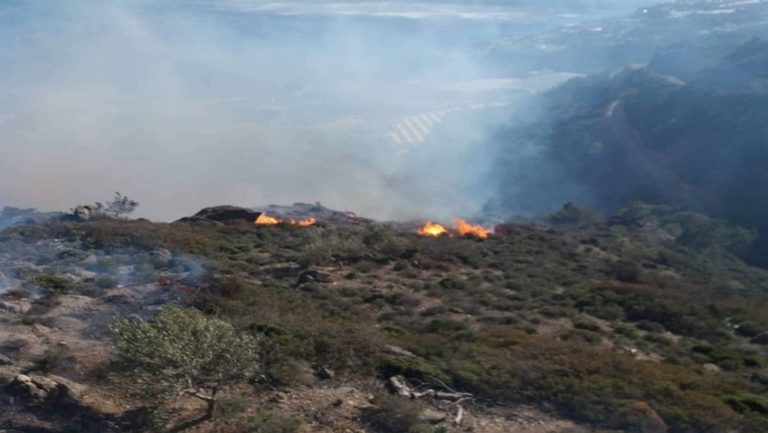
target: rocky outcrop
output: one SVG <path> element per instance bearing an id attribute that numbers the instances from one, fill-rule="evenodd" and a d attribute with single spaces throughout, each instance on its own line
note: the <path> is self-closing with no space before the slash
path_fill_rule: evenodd
<path id="1" fill-rule="evenodd" d="M 19 397 L 37 403 L 77 403 L 87 387 L 62 377 L 52 375 L 46 376 L 19 374 L 6 386 L 7 390 Z"/>
<path id="2" fill-rule="evenodd" d="M 259 212 L 255 212 L 249 209 L 235 206 L 223 205 L 225 206 L 218 206 L 205 208 L 201 210 L 192 217 L 186 217 L 179 220 L 177 222 L 199 223 L 212 222 L 226 223 L 237 222 L 244 222 L 253 223 L 262 214 Z"/>
<path id="3" fill-rule="evenodd" d="M 333 276 L 329 273 L 316 270 L 304 270 L 297 279 L 296 286 L 299 286 L 303 284 L 312 282 L 325 283 L 333 283 Z"/>

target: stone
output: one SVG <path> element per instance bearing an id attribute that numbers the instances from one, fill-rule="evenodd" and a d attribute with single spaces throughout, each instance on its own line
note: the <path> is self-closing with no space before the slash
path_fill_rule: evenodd
<path id="1" fill-rule="evenodd" d="M 709 373 L 716 374 L 721 372 L 721 368 L 715 364 L 711 363 L 707 363 L 702 366 L 705 372 Z"/>
<path id="2" fill-rule="evenodd" d="M 164 248 L 159 248 L 152 250 L 149 254 L 153 260 L 164 264 L 167 263 L 173 259 L 173 255 L 172 252 Z"/>
<path id="3" fill-rule="evenodd" d="M 261 213 L 252 211 L 252 210 L 240 207 L 226 205 L 224 206 L 220 206 L 205 208 L 194 215 L 194 218 L 199 218 L 219 222 L 235 222 L 239 221 L 243 222 L 254 223 Z"/>
<path id="4" fill-rule="evenodd" d="M 328 283 L 333 282 L 333 278 L 331 274 L 325 272 L 314 270 L 306 270 L 300 274 L 297 281 L 296 286 L 311 282 Z"/>
<path id="5" fill-rule="evenodd" d="M 449 414 L 430 408 L 426 408 L 421 412 L 419 416 L 420 420 L 426 423 L 433 424 L 437 424 L 444 421 L 448 418 Z"/>
<path id="6" fill-rule="evenodd" d="M 18 374 L 8 386 L 9 389 L 20 396 L 39 403 L 51 401 L 60 402 L 75 402 L 79 400 L 82 394 L 86 390 L 85 386 L 59 376 L 46 376 Z"/>
<path id="7" fill-rule="evenodd" d="M 9 366 L 14 364 L 13 360 L 7 356 L 1 353 L 0 354 L 0 366 Z"/>
<path id="8" fill-rule="evenodd" d="M 321 366 L 317 368 L 316 369 L 316 374 L 318 378 L 323 380 L 327 380 L 331 379 L 335 377 L 335 372 L 329 368 L 325 366 Z"/>

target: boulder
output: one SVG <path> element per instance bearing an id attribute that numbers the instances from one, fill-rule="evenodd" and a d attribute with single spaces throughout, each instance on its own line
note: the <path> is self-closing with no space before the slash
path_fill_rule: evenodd
<path id="1" fill-rule="evenodd" d="M 333 282 L 333 278 L 331 274 L 315 270 L 306 270 L 300 274 L 297 281 L 296 286 L 311 282 L 328 283 Z"/>
<path id="2" fill-rule="evenodd" d="M 86 388 L 84 385 L 78 384 L 65 378 L 53 375 L 49 376 L 19 374 L 6 386 L 11 392 L 19 396 L 33 401 L 39 403 L 46 402 L 69 403 L 78 401 Z"/>
<path id="3" fill-rule="evenodd" d="M 30 310 L 32 305 L 30 300 L 26 299 L 17 299 L 19 300 L 0 301 L 0 310 L 10 312 L 10 313 L 21 314 L 25 313 Z"/>
<path id="4" fill-rule="evenodd" d="M 95 212 L 95 207 L 88 205 L 78 205 L 74 210 L 73 215 L 75 220 L 82 221 L 87 221 L 91 219 Z"/>
<path id="5" fill-rule="evenodd" d="M 173 259 L 173 255 L 172 252 L 164 248 L 159 248 L 152 250 L 149 254 L 154 261 L 164 264 L 167 263 Z"/>
<path id="6" fill-rule="evenodd" d="M 255 221 L 261 214 L 260 212 L 255 212 L 249 209 L 233 206 L 217 206 L 203 209 L 194 215 L 193 218 L 219 222 L 236 222 L 241 221 L 250 223 L 254 223 Z"/>
<path id="7" fill-rule="evenodd" d="M 440 423 L 444 421 L 448 418 L 449 414 L 430 408 L 426 408 L 420 413 L 419 417 L 421 421 L 427 423 L 432 424 L 436 424 Z"/>

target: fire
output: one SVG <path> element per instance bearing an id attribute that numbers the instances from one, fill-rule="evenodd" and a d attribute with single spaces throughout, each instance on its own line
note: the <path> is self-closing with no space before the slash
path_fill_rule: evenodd
<path id="1" fill-rule="evenodd" d="M 275 225 L 280 223 L 280 220 L 277 219 L 269 216 L 265 214 L 261 214 L 255 221 L 255 224 L 260 225 Z"/>
<path id="2" fill-rule="evenodd" d="M 448 234 L 447 229 L 442 225 L 431 222 L 433 221 L 428 221 L 425 225 L 418 230 L 418 233 L 423 236 L 434 237 L 439 237 Z"/>
<path id="3" fill-rule="evenodd" d="M 460 235 L 465 236 L 469 235 L 484 239 L 488 238 L 492 231 L 479 225 L 473 225 L 460 218 L 456 218 L 453 223 L 455 228 L 459 233 Z"/>
<path id="4" fill-rule="evenodd" d="M 261 214 L 255 221 L 255 224 L 260 225 L 275 225 L 285 223 L 292 225 L 303 227 L 307 227 L 316 224 L 316 219 L 312 217 L 296 220 L 292 219 L 285 221 L 278 218 L 272 217 L 265 214 Z"/>
<path id="5" fill-rule="evenodd" d="M 299 226 L 304 227 L 311 226 L 315 224 L 316 223 L 316 219 L 312 217 L 308 218 L 299 220 L 292 220 L 291 219 L 290 224 Z"/>

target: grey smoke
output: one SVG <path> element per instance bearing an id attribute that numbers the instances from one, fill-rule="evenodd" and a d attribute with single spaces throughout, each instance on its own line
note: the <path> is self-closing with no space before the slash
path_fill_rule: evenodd
<path id="1" fill-rule="evenodd" d="M 466 215 L 478 211 L 486 200 L 482 180 L 494 157 L 479 145 L 496 124 L 504 121 L 515 105 L 471 112 L 470 104 L 503 101 L 520 104 L 525 96 L 507 85 L 477 86 L 485 78 L 502 78 L 483 61 L 481 48 L 517 31 L 524 32 L 586 18 L 561 8 L 564 2 L 537 9 L 509 7 L 505 2 L 383 2 L 138 1 L 112 2 L 8 1 L 0 5 L 0 162 L 0 203 L 56 210 L 104 199 L 118 190 L 142 202 L 139 215 L 157 219 L 172 219 L 216 203 L 251 205 L 309 200 L 379 218 Z M 455 112 L 447 128 L 435 129 L 435 136 L 403 153 L 386 138 L 399 118 L 458 107 L 471 115 Z M 607 3 L 583 1 L 577 11 L 596 11 Z M 638 1 L 608 2 L 624 12 L 638 5 Z"/>

